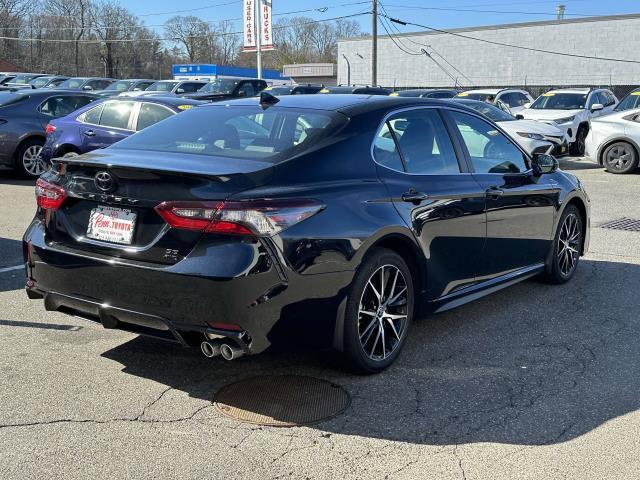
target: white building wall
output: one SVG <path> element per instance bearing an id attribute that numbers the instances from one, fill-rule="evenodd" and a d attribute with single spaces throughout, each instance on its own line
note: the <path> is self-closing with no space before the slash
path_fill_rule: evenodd
<path id="1" fill-rule="evenodd" d="M 429 32 L 398 35 L 395 39 L 407 50 L 418 53 L 426 45 L 430 45 L 460 71 L 464 76 L 457 72 L 440 57 L 433 56 L 462 86 L 475 85 L 487 86 L 536 85 L 612 84 L 617 85 L 640 84 L 640 63 L 625 63 L 560 56 L 500 46 L 440 33 Z M 516 45 L 591 56 L 608 57 L 640 61 L 640 14 L 583 19 L 573 19 L 560 22 L 538 22 L 449 30 L 467 36 Z M 387 35 L 378 39 L 378 84 L 389 87 L 409 87 L 450 86 L 456 83 L 425 55 L 410 55 L 400 50 Z M 343 53 L 351 64 L 351 83 L 371 84 L 371 37 L 362 37 L 338 41 L 338 83 L 347 83 L 347 66 Z"/>

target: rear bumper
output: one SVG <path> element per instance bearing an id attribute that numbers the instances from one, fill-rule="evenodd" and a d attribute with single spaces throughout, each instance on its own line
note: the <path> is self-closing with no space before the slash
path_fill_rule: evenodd
<path id="1" fill-rule="evenodd" d="M 331 344 L 338 307 L 351 281 L 353 272 L 340 272 L 311 275 L 300 275 L 279 264 L 272 256 L 265 262 L 259 260 L 269 254 L 260 248 L 259 243 L 235 251 L 227 245 L 224 250 L 216 251 L 219 245 L 200 245 L 185 260 L 169 266 L 150 265 L 104 257 L 46 242 L 43 225 L 36 219 L 25 233 L 23 246 L 28 278 L 27 292 L 30 298 L 44 298 L 46 309 L 81 315 L 100 322 L 105 327 L 150 334 L 184 343 L 183 332 L 207 332 L 232 338 L 248 353 L 259 353 L 281 339 L 285 341 L 313 339 L 312 343 Z M 239 331 L 223 330 L 215 326 L 219 323 L 236 325 Z M 230 264 L 235 272 L 230 276 Z"/>

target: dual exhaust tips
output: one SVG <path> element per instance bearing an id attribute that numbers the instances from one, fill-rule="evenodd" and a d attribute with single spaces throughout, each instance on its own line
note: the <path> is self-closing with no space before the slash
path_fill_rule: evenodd
<path id="1" fill-rule="evenodd" d="M 201 350 L 205 357 L 212 358 L 221 355 L 224 359 L 230 361 L 242 357 L 245 353 L 241 348 L 236 345 L 224 343 L 218 340 L 207 341 L 209 340 L 201 342 Z"/>

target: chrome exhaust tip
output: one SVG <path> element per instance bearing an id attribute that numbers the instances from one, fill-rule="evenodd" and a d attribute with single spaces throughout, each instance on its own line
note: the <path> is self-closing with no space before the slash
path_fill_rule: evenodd
<path id="1" fill-rule="evenodd" d="M 223 344 L 220 347 L 220 352 L 223 358 L 228 361 L 236 359 L 241 357 L 244 355 L 244 351 L 239 347 L 235 345 Z"/>
<path id="2" fill-rule="evenodd" d="M 215 342 L 203 341 L 200 346 L 201 350 L 205 357 L 210 358 L 220 355 L 221 351 L 220 342 Z"/>

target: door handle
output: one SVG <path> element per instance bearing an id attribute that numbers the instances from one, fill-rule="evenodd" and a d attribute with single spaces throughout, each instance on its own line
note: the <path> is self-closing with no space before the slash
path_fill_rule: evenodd
<path id="1" fill-rule="evenodd" d="M 419 203 L 429 198 L 428 194 L 423 193 L 412 190 L 411 191 L 403 193 L 401 197 L 402 201 L 406 202 Z"/>
<path id="2" fill-rule="evenodd" d="M 84 135 L 90 137 L 92 137 L 96 135 L 96 133 L 92 130 L 86 130 L 85 132 L 84 130 Z"/>
<path id="3" fill-rule="evenodd" d="M 504 190 L 501 189 L 496 186 L 491 186 L 485 191 L 485 195 L 489 198 L 491 198 L 496 199 L 500 197 L 504 194 Z"/>

